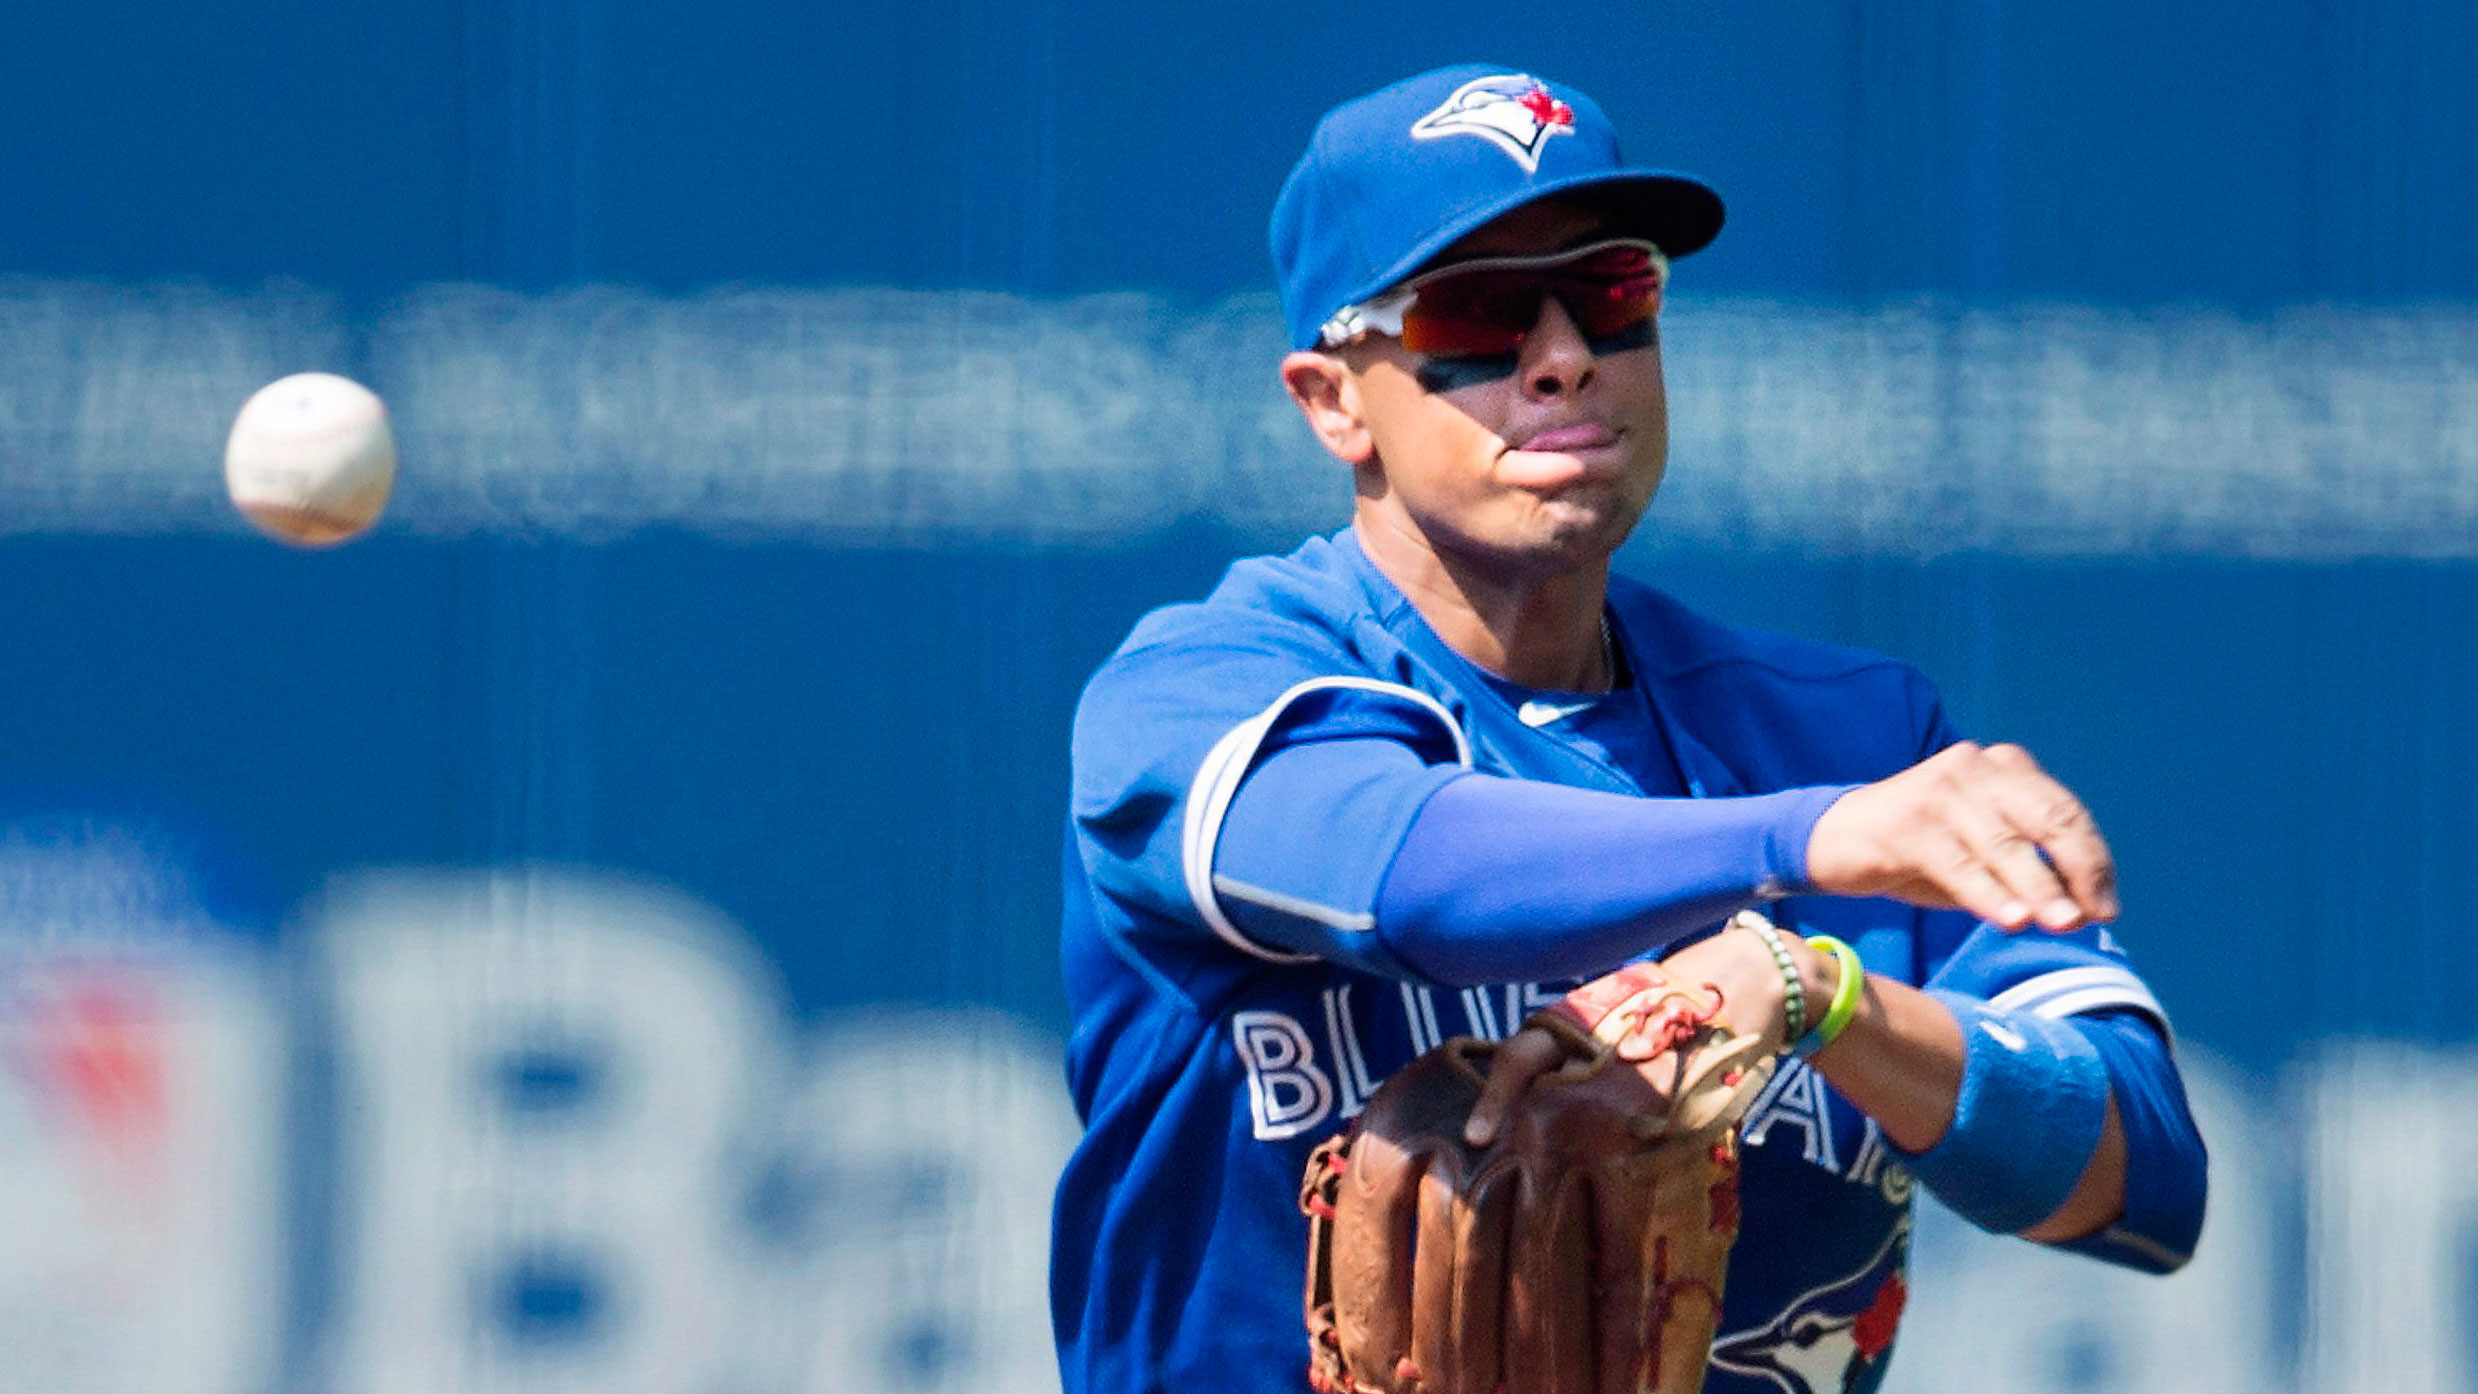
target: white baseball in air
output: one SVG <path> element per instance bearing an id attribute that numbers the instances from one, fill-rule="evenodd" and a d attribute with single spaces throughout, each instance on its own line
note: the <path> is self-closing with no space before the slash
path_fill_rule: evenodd
<path id="1" fill-rule="evenodd" d="M 281 378 L 254 393 L 240 409 L 228 441 L 224 463 L 228 492 L 236 508 L 270 536 L 304 547 L 336 546 L 363 532 L 376 520 L 390 496 L 398 459 L 384 404 L 376 394 L 354 381 L 328 373 L 306 372 Z"/>

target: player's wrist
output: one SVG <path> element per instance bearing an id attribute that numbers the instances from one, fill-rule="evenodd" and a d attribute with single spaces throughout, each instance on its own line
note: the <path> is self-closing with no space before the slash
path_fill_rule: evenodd
<path id="1" fill-rule="evenodd" d="M 1814 994 L 1815 974 L 1801 963 L 1802 954 L 1813 955 L 1797 934 L 1781 930 L 1758 912 L 1745 911 L 1734 917 L 1724 940 L 1734 943 L 1743 964 L 1741 998 L 1734 1018 L 1743 1029 L 1758 1029 L 1759 1022 L 1775 1036 L 1781 1047 L 1803 1035 L 1819 1018 L 1829 997 Z"/>
<path id="2" fill-rule="evenodd" d="M 1784 937 L 1799 978 L 1802 992 L 1808 1005 L 1805 1024 L 1811 1029 L 1823 1020 L 1840 987 L 1842 974 L 1834 956 L 1819 949 L 1804 935 L 1784 932 Z"/>
<path id="3" fill-rule="evenodd" d="M 1766 847 L 1770 885 L 1766 888 L 1776 895 L 1832 889 L 1821 882 L 1817 860 L 1817 835 L 1821 825 L 1859 785 L 1815 786 L 1789 792 L 1781 798 L 1782 816 L 1772 830 Z M 1834 866 L 1828 838 L 1824 864 L 1828 869 Z"/>
<path id="4" fill-rule="evenodd" d="M 1820 1010 L 1815 1024 L 1805 1036 L 1792 1043 L 1793 1050 L 1803 1058 L 1811 1058 L 1834 1043 L 1862 1012 L 1867 999 L 1865 968 L 1854 947 L 1834 936 L 1811 936 L 1805 941 L 1813 952 L 1830 961 L 1834 984 L 1831 998 Z"/>

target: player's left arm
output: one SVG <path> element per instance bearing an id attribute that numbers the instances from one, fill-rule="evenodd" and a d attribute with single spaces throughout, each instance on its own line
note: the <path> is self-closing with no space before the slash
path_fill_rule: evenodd
<path id="1" fill-rule="evenodd" d="M 2103 924 L 2063 934 L 2009 932 L 1953 914 L 1931 912 L 1920 917 L 1932 972 L 1923 991 L 1892 975 L 1867 974 L 1858 1015 L 1836 1041 L 1814 1053 L 1810 1063 L 1910 1156 L 1914 1174 L 1952 1208 L 1986 1230 L 2012 1233 L 2150 1272 L 2171 1272 L 2189 1260 L 2201 1228 L 2207 1188 L 2207 1154 L 2174 1062 L 2169 1018 Z M 1951 757 L 1961 737 L 1922 678 L 1912 691 L 1923 751 Z M 1838 975 L 1818 952 L 1792 942 L 1809 996 Z M 2097 838 L 2068 794 L 2069 819 Z M 2113 874 L 2101 886 L 2113 913 Z M 2070 881 L 2071 867 L 2051 862 Z"/>
<path id="2" fill-rule="evenodd" d="M 2102 946 L 2103 931 L 2033 943 L 1983 927 L 1924 991 L 1880 974 L 1868 975 L 1858 1013 L 1838 1039 L 1814 1053 L 1810 1063 L 1908 1155 L 1915 1175 L 1952 1208 L 1982 1228 L 2069 1247 L 2109 1261 L 2154 1272 L 2172 1271 L 2190 1258 L 2202 1222 L 2208 1159 L 2172 1055 L 2165 1015 L 2119 955 Z M 1808 953 L 1800 964 L 1819 989 L 1838 977 L 1823 955 Z"/>
<path id="3" fill-rule="evenodd" d="M 2096 928 L 2067 939 L 2038 936 L 2035 942 L 1984 927 L 1925 991 L 1883 974 L 1866 974 L 1856 1013 L 1834 1041 L 1813 1051 L 1808 1062 L 1906 1154 L 1915 1175 L 1953 1209 L 1982 1228 L 2046 1242 L 2145 1271 L 2171 1272 L 2190 1258 L 2202 1220 L 2206 1160 L 2156 1003 L 2118 957 L 2099 948 Z M 1740 1027 L 1779 1020 L 1786 990 L 1768 948 L 1756 934 L 1732 930 L 1681 949 L 1662 961 L 1674 975 L 1717 986 Z M 1469 1137 L 1483 1143 L 1501 1126 L 1529 1077 L 1555 1064 L 1554 1042 L 1528 1031 L 1500 1051 L 1508 1057 L 1473 1111 Z M 1784 933 L 1808 1001 L 1829 1003 L 1840 982 L 1835 959 Z"/>

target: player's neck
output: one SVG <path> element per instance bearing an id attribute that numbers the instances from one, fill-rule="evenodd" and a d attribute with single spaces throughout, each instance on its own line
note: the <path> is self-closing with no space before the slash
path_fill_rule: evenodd
<path id="1" fill-rule="evenodd" d="M 1578 568 L 1529 574 L 1494 560 L 1459 557 L 1432 546 L 1415 532 L 1360 520 L 1360 544 L 1375 566 L 1402 591 L 1441 639 L 1461 656 L 1511 682 L 1534 689 L 1589 692 L 1609 690 L 1615 680 L 1614 663 L 1602 617 L 1607 585 L 1606 560 Z"/>

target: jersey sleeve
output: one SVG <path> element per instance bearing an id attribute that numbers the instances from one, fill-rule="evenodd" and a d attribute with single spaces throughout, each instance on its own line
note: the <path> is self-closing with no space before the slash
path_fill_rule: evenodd
<path id="1" fill-rule="evenodd" d="M 1971 929 L 1926 985 L 1982 999 L 2001 1011 L 2026 1011 L 2054 1019 L 2119 1009 L 2148 1019 L 2165 1039 L 2174 1040 L 2168 1014 L 2134 970 L 2120 943 L 2106 927 L 2096 925 L 2063 935 L 2030 930 L 2012 934 L 1982 923 Z"/>
<path id="2" fill-rule="evenodd" d="M 1148 625 L 1097 674 L 1078 709 L 1073 744 L 1073 810 L 1093 890 L 1169 932 L 1193 928 L 1259 960 L 1288 963 L 1309 957 L 1262 941 L 1241 929 L 1214 883 L 1214 860 L 1232 801 L 1249 772 L 1277 751 L 1314 740 L 1377 740 L 1397 745 L 1411 757 L 1407 777 L 1371 781 L 1350 790 L 1346 816 L 1329 817 L 1303 849 L 1328 865 L 1303 877 L 1318 884 L 1379 877 L 1427 794 L 1472 760 L 1462 724 L 1443 700 L 1409 685 L 1373 675 L 1324 637 L 1272 619 L 1232 615 L 1215 624 Z"/>
<path id="3" fill-rule="evenodd" d="M 2125 1143 L 2127 1160 L 2122 1212 L 2115 1221 L 2089 1236 L 2064 1242 L 2059 1247 L 2155 1275 L 2173 1272 L 2191 1260 L 2203 1226 L 2208 1192 L 2208 1153 L 2165 1038 L 2152 1031 L 2152 1019 L 2123 1011 L 2103 1010 L 2075 1015 L 2068 1024 L 2093 1044 L 2107 1071 Z"/>

